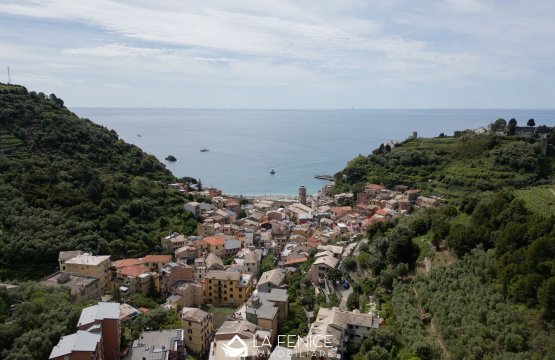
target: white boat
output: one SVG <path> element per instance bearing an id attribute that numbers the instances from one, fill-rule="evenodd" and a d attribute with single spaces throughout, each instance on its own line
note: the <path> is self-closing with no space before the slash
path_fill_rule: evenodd
<path id="1" fill-rule="evenodd" d="M 275 174 L 275 169 L 274 168 L 270 168 L 269 170 L 270 174 Z"/>

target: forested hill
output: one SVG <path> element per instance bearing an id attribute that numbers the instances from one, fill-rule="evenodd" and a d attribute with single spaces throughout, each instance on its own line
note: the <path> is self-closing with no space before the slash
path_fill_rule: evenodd
<path id="1" fill-rule="evenodd" d="M 119 139 L 116 133 L 85 119 L 79 118 L 65 107 L 63 101 L 54 95 L 32 92 L 20 86 L 0 84 L 0 199 L 0 262 L 4 268 L 20 265 L 56 262 L 59 250 L 80 249 L 102 254 L 139 255 L 147 251 L 155 251 L 160 235 L 170 230 L 188 232 L 193 230 L 195 222 L 182 211 L 183 196 L 165 187 L 165 183 L 176 179 L 154 156 L 146 154 L 142 150 Z"/>
<path id="2" fill-rule="evenodd" d="M 495 190 L 505 187 L 520 188 L 533 185 L 550 183 L 553 177 L 553 158 L 547 158 L 540 154 L 540 140 L 535 138 L 522 138 L 511 136 L 487 135 L 475 135 L 468 132 L 458 132 L 458 137 L 421 138 L 407 140 L 398 144 L 392 149 L 386 146 L 375 150 L 372 155 L 356 157 L 348 163 L 345 169 L 335 175 L 336 183 L 335 191 L 360 190 L 368 182 L 379 183 L 391 188 L 396 185 L 406 185 L 420 189 L 426 194 L 438 195 L 448 199 L 456 198 L 468 193 Z"/>
<path id="3" fill-rule="evenodd" d="M 461 132 L 461 136 L 406 140 L 392 149 L 384 145 L 368 156 L 360 156 L 351 161 L 344 170 L 336 174 L 335 192 L 358 191 L 368 182 L 382 184 L 389 188 L 399 184 L 421 189 L 423 194 L 442 196 L 444 205 L 436 208 L 419 209 L 409 216 L 370 226 L 367 232 L 368 242 L 361 253 L 347 263 L 363 280 L 353 286 L 354 293 L 366 302 L 368 284 L 387 290 L 373 291 L 390 315 L 385 325 L 364 341 L 354 360 L 393 359 L 403 360 L 414 359 L 552 359 L 555 352 L 555 204 L 554 158 L 541 155 L 539 138 Z M 548 137 L 552 141 L 554 136 L 552 132 Z"/>

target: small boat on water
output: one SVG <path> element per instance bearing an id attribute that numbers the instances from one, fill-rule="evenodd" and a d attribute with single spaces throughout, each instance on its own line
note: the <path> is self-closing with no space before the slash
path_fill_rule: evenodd
<path id="1" fill-rule="evenodd" d="M 170 155 L 168 155 L 165 159 L 166 161 L 173 162 L 177 161 L 178 160 L 174 157 L 176 156 Z"/>
<path id="2" fill-rule="evenodd" d="M 210 150 L 207 148 L 203 148 L 199 151 L 202 152 L 207 152 Z"/>
<path id="3" fill-rule="evenodd" d="M 141 134 L 137 134 L 137 137 L 142 137 L 142 135 Z"/>
<path id="4" fill-rule="evenodd" d="M 269 170 L 270 174 L 275 174 L 275 169 L 274 168 L 270 168 Z"/>

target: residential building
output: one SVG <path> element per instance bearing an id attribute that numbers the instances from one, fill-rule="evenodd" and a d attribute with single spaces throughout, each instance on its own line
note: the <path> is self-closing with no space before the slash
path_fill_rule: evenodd
<path id="1" fill-rule="evenodd" d="M 153 290 L 157 292 L 161 292 L 160 276 L 157 272 L 153 272 L 146 262 L 142 259 L 125 259 L 116 261 L 115 266 L 115 275 L 112 281 L 114 287 L 118 287 L 121 292 L 126 295 L 139 292 L 145 295 L 147 295 Z"/>
<path id="2" fill-rule="evenodd" d="M 186 307 L 181 310 L 182 327 L 184 331 L 184 345 L 192 352 L 197 355 L 204 355 L 209 349 L 213 331 L 213 319 L 212 314 L 197 308 Z"/>
<path id="3" fill-rule="evenodd" d="M 78 330 L 93 332 L 100 332 L 102 336 L 102 344 L 105 360 L 116 360 L 120 347 L 120 310 L 119 303 L 111 302 L 100 302 L 96 305 L 92 306 L 83 309 L 79 318 L 77 326 Z"/>
<path id="4" fill-rule="evenodd" d="M 191 266 L 184 264 L 171 262 L 163 267 L 162 270 L 161 282 L 160 287 L 163 294 L 170 292 L 170 288 L 177 282 L 192 281 L 195 279 L 194 274 L 194 270 Z"/>
<path id="5" fill-rule="evenodd" d="M 221 327 L 217 330 L 210 348 L 209 355 L 209 360 L 266 360 L 271 352 L 271 332 L 260 327 L 245 320 L 228 320 L 223 323 Z M 243 348 L 236 356 L 224 351 L 225 348 Z"/>
<path id="6" fill-rule="evenodd" d="M 214 253 L 211 253 L 206 256 L 205 261 L 205 265 L 208 271 L 209 270 L 224 270 L 224 265 L 222 260 L 219 256 Z"/>
<path id="7" fill-rule="evenodd" d="M 197 228 L 196 233 L 200 236 L 211 236 L 215 234 L 216 232 L 213 222 L 200 222 L 197 224 Z"/>
<path id="8" fill-rule="evenodd" d="M 77 327 L 78 329 L 76 333 L 62 337 L 52 350 L 49 359 L 54 360 L 113 360 L 117 359 L 120 346 L 120 304 L 114 303 L 99 302 L 98 304 L 90 307 L 84 308 L 81 313 Z"/>
<path id="9" fill-rule="evenodd" d="M 215 253 L 219 256 L 223 256 L 224 253 L 225 239 L 223 236 L 211 236 L 204 238 L 203 241 L 208 244 L 208 248 L 211 253 Z"/>
<path id="10" fill-rule="evenodd" d="M 332 253 L 335 258 L 340 259 L 341 259 L 343 254 L 344 248 L 343 246 L 333 245 L 321 245 L 317 248 L 319 252 L 323 252 L 328 251 Z"/>
<path id="11" fill-rule="evenodd" d="M 149 267 L 152 271 L 156 271 L 159 274 L 161 274 L 163 267 L 171 262 L 172 262 L 172 255 L 148 255 L 141 259 L 143 264 Z"/>
<path id="12" fill-rule="evenodd" d="M 312 265 L 310 271 L 310 276 L 312 283 L 316 286 L 323 286 L 325 281 L 326 276 L 329 271 L 336 268 L 340 260 L 334 257 L 333 253 L 326 251 L 327 252 L 315 254 L 316 259 Z"/>
<path id="13" fill-rule="evenodd" d="M 75 252 L 60 252 L 59 257 L 59 268 L 61 272 L 85 276 L 96 277 L 100 279 L 100 287 L 103 292 L 110 290 L 110 273 L 109 269 L 111 264 L 109 255 L 101 256 L 94 256 L 88 253 L 82 253 L 79 251 Z"/>
<path id="14" fill-rule="evenodd" d="M 334 207 L 330 209 L 331 214 L 332 212 L 333 219 L 339 219 L 348 214 L 352 212 L 353 210 L 351 206 L 342 206 L 340 207 Z"/>
<path id="15" fill-rule="evenodd" d="M 313 359 L 315 353 L 319 359 L 326 360 L 334 360 L 341 359 L 345 353 L 348 342 L 360 345 L 364 339 L 368 336 L 370 329 L 379 327 L 379 319 L 370 314 L 362 314 L 358 310 L 350 311 L 341 310 L 336 307 L 330 309 L 321 307 L 319 311 L 317 317 L 310 328 L 308 336 L 312 339 L 322 339 L 319 341 L 298 341 L 293 350 L 291 355 L 291 359 L 296 360 Z"/>
<path id="16" fill-rule="evenodd" d="M 204 296 L 204 289 L 202 284 L 195 282 L 187 282 L 181 284 L 175 288 L 175 293 L 181 295 L 183 300 L 183 307 L 198 306 L 204 304 L 205 301 Z"/>
<path id="17" fill-rule="evenodd" d="M 50 286 L 67 288 L 73 303 L 79 303 L 91 301 L 95 300 L 100 302 L 102 293 L 101 292 L 100 279 L 97 277 L 85 276 L 63 272 L 57 272 L 44 278 L 41 282 L 42 283 Z"/>
<path id="18" fill-rule="evenodd" d="M 252 250 L 247 248 L 243 248 L 237 255 L 234 262 L 238 265 L 242 265 L 244 270 L 243 271 L 257 276 L 259 272 L 260 265 L 261 259 L 261 253 L 257 250 Z"/>
<path id="19" fill-rule="evenodd" d="M 200 203 L 196 202 L 192 201 L 194 202 L 189 202 L 185 204 L 184 205 L 184 210 L 192 214 L 195 218 L 199 218 L 200 216 L 201 211 L 200 207 Z"/>
<path id="20" fill-rule="evenodd" d="M 169 330 L 147 331 L 140 334 L 138 339 L 134 341 L 130 350 L 128 357 L 129 360 L 186 360 L 187 357 L 183 342 L 184 338 L 184 331 L 181 329 L 173 329 Z"/>
<path id="21" fill-rule="evenodd" d="M 224 250 L 223 257 L 227 257 L 236 255 L 241 249 L 242 245 L 242 241 L 235 239 L 225 239 Z"/>
<path id="22" fill-rule="evenodd" d="M 302 216 L 306 214 L 311 214 L 313 213 L 313 209 L 311 207 L 304 205 L 300 203 L 294 203 L 287 207 L 287 212 L 289 216 L 290 217 L 294 217 L 298 219 Z"/>
<path id="23" fill-rule="evenodd" d="M 278 327 L 283 324 L 288 314 L 288 297 L 286 289 L 273 289 L 269 292 L 261 292 L 252 296 L 247 303 L 246 310 L 246 319 L 254 324 L 258 325 L 265 329 L 272 331 L 271 343 L 273 343 L 278 332 Z"/>
<path id="24" fill-rule="evenodd" d="M 238 272 L 229 272 L 217 270 L 212 270 L 207 272 L 204 282 L 204 295 L 207 302 L 217 306 L 237 306 L 243 304 L 248 298 L 252 292 L 253 280 L 253 276 L 250 274 L 245 274 Z"/>
<path id="25" fill-rule="evenodd" d="M 185 246 L 186 243 L 187 245 L 187 237 L 181 234 L 176 233 L 172 233 L 167 236 L 163 237 L 161 240 L 161 245 L 162 249 L 174 251 L 179 248 Z"/>
<path id="26" fill-rule="evenodd" d="M 431 198 L 422 196 L 418 196 L 416 200 L 416 205 L 427 208 L 439 206 L 439 201 L 436 199 Z"/>
<path id="27" fill-rule="evenodd" d="M 188 264 L 188 263 L 192 263 L 197 257 L 197 250 L 195 246 L 191 245 L 186 245 L 182 247 L 175 250 L 175 255 L 176 261 Z"/>
<path id="28" fill-rule="evenodd" d="M 85 331 L 77 331 L 76 333 L 64 336 L 59 340 L 58 344 L 53 347 L 49 357 L 50 360 L 104 360 L 105 358 L 102 343 L 102 334 Z"/>
<path id="29" fill-rule="evenodd" d="M 257 288 L 258 292 L 269 292 L 273 289 L 277 289 L 282 287 L 284 285 L 286 277 L 286 272 L 282 269 L 273 269 L 262 273 L 262 274 L 257 284 Z"/>

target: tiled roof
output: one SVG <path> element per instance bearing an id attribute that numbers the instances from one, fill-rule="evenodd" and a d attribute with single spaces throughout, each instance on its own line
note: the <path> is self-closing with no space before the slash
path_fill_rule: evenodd
<path id="1" fill-rule="evenodd" d="M 172 256 L 170 255 L 148 255 L 143 258 L 143 262 L 146 263 L 168 263 L 172 261 Z"/>
<path id="2" fill-rule="evenodd" d="M 150 271 L 150 269 L 146 266 L 139 264 L 140 265 L 136 265 L 118 268 L 117 272 L 120 273 L 125 276 L 136 277 L 142 274 Z"/>
<path id="3" fill-rule="evenodd" d="M 225 239 L 221 237 L 214 236 L 210 236 L 203 239 L 203 240 L 210 245 L 215 246 L 223 246 L 225 242 Z"/>

